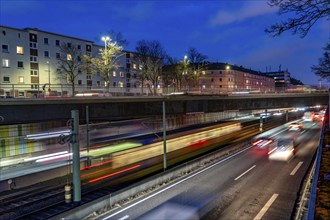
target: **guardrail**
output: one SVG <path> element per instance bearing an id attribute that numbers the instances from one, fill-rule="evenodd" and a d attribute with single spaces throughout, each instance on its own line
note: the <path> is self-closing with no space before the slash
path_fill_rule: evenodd
<path id="1" fill-rule="evenodd" d="M 314 220 L 315 214 L 315 209 L 317 194 L 317 189 L 318 179 L 321 162 L 322 151 L 323 143 L 323 139 L 325 130 L 325 126 L 327 122 L 328 121 L 324 120 L 323 123 L 322 129 L 317 152 L 316 161 L 315 171 L 314 172 L 313 179 L 310 196 L 309 200 L 308 209 L 307 219 L 310 220 Z M 328 113 L 325 114 L 328 115 Z"/>

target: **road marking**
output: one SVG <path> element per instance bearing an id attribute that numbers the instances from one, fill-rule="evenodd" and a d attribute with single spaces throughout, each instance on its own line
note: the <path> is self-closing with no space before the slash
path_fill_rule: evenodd
<path id="1" fill-rule="evenodd" d="M 235 178 L 235 182 L 237 180 L 247 173 L 251 170 L 257 166 L 255 165 L 253 166 L 247 170 L 239 176 Z"/>
<path id="2" fill-rule="evenodd" d="M 254 220 L 258 220 L 262 218 L 263 216 L 267 211 L 274 201 L 275 201 L 279 194 L 273 194 L 272 196 L 260 211 L 254 219 Z"/>
<path id="3" fill-rule="evenodd" d="M 297 164 L 297 165 L 290 174 L 291 175 L 295 175 L 295 174 L 300 167 L 303 163 L 302 161 Z"/>
<path id="4" fill-rule="evenodd" d="M 174 187 L 175 186 L 192 178 L 195 176 L 199 175 L 199 174 L 204 172 L 209 169 L 213 168 L 213 167 L 226 161 L 235 156 L 240 154 L 249 149 L 253 147 L 250 146 L 228 157 L 223 159 L 224 160 L 219 161 L 216 163 L 197 172 L 196 173 L 181 180 L 176 183 L 165 188 L 151 195 L 147 196 L 147 197 L 136 202 L 106 217 L 102 218 L 102 220 L 106 220 L 123 212 L 145 201 L 153 197 L 154 197 L 163 192 Z"/>
<path id="5" fill-rule="evenodd" d="M 117 220 L 124 220 L 129 218 L 129 215 L 126 215 L 122 217 Z"/>

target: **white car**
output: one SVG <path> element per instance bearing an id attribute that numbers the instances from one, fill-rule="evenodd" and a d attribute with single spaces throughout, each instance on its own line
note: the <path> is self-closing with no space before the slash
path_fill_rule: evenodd
<path id="1" fill-rule="evenodd" d="M 273 150 L 269 152 L 269 159 L 272 160 L 277 160 L 286 161 L 293 157 L 295 153 L 295 149 L 294 140 L 290 138 L 280 138 L 282 139 L 278 139 L 277 142 L 276 146 Z"/>

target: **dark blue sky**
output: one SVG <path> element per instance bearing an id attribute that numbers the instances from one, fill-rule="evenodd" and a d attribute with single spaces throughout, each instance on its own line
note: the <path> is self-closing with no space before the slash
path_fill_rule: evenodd
<path id="1" fill-rule="evenodd" d="M 30 27 L 61 34 L 91 40 L 103 46 L 100 37 L 111 30 L 121 32 L 130 44 L 123 49 L 134 51 L 138 40 L 159 40 L 170 55 L 182 60 L 188 47 L 194 47 L 202 53 L 208 56 L 210 61 L 226 62 L 259 71 L 266 71 L 266 67 L 271 67 L 272 72 L 278 70 L 280 65 L 283 70 L 288 69 L 292 76 L 307 84 L 318 84 L 318 78 L 311 72 L 310 67 L 314 64 L 318 64 L 318 60 L 322 55 L 322 49 L 330 38 L 329 22 L 325 20 L 320 21 L 314 25 L 307 37 L 303 38 L 286 33 L 282 37 L 272 38 L 265 34 L 264 29 L 281 18 L 276 15 L 277 9 L 268 7 L 266 0 L 238 0 L 188 1 L 178 0 L 167 1 L 163 0 L 153 1 L 132 1 L 84 0 L 0 0 L 0 25 L 22 28 Z"/>

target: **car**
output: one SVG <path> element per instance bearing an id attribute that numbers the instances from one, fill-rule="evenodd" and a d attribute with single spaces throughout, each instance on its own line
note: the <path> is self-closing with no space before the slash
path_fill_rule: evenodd
<path id="1" fill-rule="evenodd" d="M 289 131 L 298 131 L 302 130 L 303 126 L 301 123 L 297 122 L 292 122 L 289 126 L 289 128 L 288 126 Z"/>
<path id="2" fill-rule="evenodd" d="M 281 138 L 277 140 L 276 141 L 275 148 L 271 150 L 268 154 L 269 154 L 269 160 L 276 160 L 287 161 L 295 155 L 295 144 L 293 139 L 291 138 Z"/>
<path id="3" fill-rule="evenodd" d="M 271 140 L 273 139 L 262 137 L 264 138 L 255 139 L 257 140 L 252 141 L 252 147 L 253 147 L 257 150 L 263 150 L 267 152 L 271 151 L 274 147 L 274 140 Z"/>

